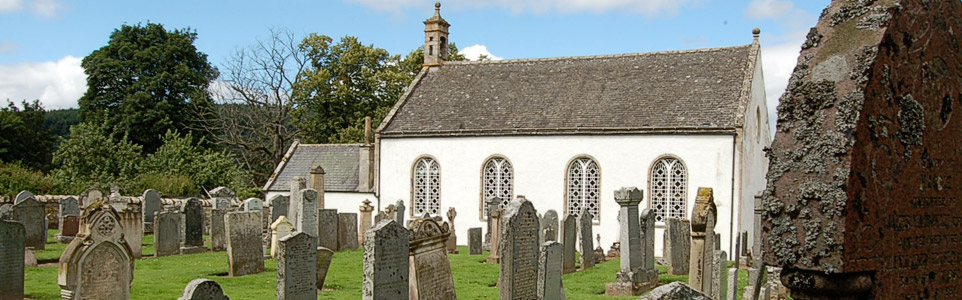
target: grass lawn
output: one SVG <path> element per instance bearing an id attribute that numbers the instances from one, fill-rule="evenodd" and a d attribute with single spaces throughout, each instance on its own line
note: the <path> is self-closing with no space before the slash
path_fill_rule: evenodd
<path id="1" fill-rule="evenodd" d="M 153 236 L 144 236 L 144 258 L 135 262 L 135 273 L 132 288 L 132 299 L 175 299 L 180 297 L 187 283 L 195 278 L 207 278 L 218 282 L 232 299 L 275 299 L 277 261 L 273 258 L 265 261 L 266 272 L 234 278 L 227 277 L 228 263 L 226 252 L 213 252 L 155 258 L 146 256 L 153 253 Z M 497 281 L 499 272 L 499 265 L 482 263 L 488 255 L 467 255 L 467 248 L 462 246 L 459 254 L 449 255 L 457 293 L 459 299 L 498 299 Z M 359 250 L 336 252 L 325 283 L 325 288 L 319 295 L 318 299 L 360 299 L 361 293 L 363 251 Z M 568 299 L 608 299 L 619 300 L 635 299 L 638 297 L 604 297 L 605 283 L 614 281 L 619 265 L 618 259 L 597 265 L 591 269 L 564 275 L 563 280 Z M 58 265 L 53 264 L 46 266 L 27 268 L 25 276 L 25 291 L 27 299 L 60 299 L 57 281 Z M 49 234 L 47 249 L 36 253 L 40 262 L 55 262 L 65 247 L 53 240 L 54 229 Z M 676 281 L 688 282 L 688 276 L 668 276 L 664 267 L 658 266 L 661 284 Z M 746 271 L 739 271 L 739 300 L 747 276 Z"/>

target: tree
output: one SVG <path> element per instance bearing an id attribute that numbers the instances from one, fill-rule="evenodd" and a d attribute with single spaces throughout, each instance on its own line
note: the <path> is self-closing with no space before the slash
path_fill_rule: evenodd
<path id="1" fill-rule="evenodd" d="M 92 186 L 104 187 L 114 184 L 126 186 L 136 177 L 141 159 L 142 147 L 129 141 L 125 136 L 116 141 L 111 140 L 105 133 L 108 129 L 102 125 L 98 126 L 92 123 L 83 123 L 70 127 L 70 138 L 63 141 L 53 157 L 53 162 L 60 167 L 53 171 L 52 176 L 66 185 L 63 192 L 67 194 L 74 194 Z"/>
<path id="2" fill-rule="evenodd" d="M 382 48 L 362 44 L 354 37 L 349 36 L 342 38 L 338 44 L 332 44 L 332 38 L 322 35 L 312 34 L 304 39 L 300 46 L 307 54 L 311 68 L 303 72 L 293 87 L 292 97 L 297 106 L 292 114 L 295 125 L 300 129 L 299 136 L 307 143 L 360 142 L 363 138 L 363 119 L 367 116 L 372 116 L 376 126 L 392 107 L 414 77 L 421 69 L 423 61 L 423 53 L 421 49 L 413 51 L 403 59 L 398 55 L 392 55 Z M 456 46 L 452 43 L 449 60 L 464 60 L 464 56 L 458 55 Z"/>
<path id="3" fill-rule="evenodd" d="M 43 128 L 53 131 L 54 134 L 62 138 L 67 138 L 69 135 L 69 128 L 72 126 L 80 123 L 78 109 L 74 108 L 68 109 L 58 109 L 45 111 Z"/>
<path id="4" fill-rule="evenodd" d="M 207 89 L 211 81 L 218 76 L 217 70 L 207 62 L 207 55 L 197 50 L 193 44 L 198 34 L 190 29 L 168 31 L 160 24 L 149 23 L 145 25 L 125 25 L 111 34 L 108 44 L 83 59 L 82 65 L 87 75 L 88 89 L 79 101 L 81 121 L 96 124 L 104 124 L 110 129 L 107 133 L 115 140 L 127 135 L 132 142 L 143 146 L 148 153 L 160 147 L 162 134 L 171 129 L 187 132 L 192 131 L 195 118 L 194 107 L 208 105 L 210 101 Z"/>
<path id="5" fill-rule="evenodd" d="M 140 165 L 138 180 L 144 189 L 154 186 L 169 186 L 168 179 L 189 178 L 189 185 L 184 186 L 188 188 L 199 187 L 209 190 L 219 186 L 230 186 L 237 190 L 239 170 L 234 161 L 233 157 L 227 153 L 204 148 L 196 143 L 190 134 L 182 135 L 170 129 L 163 137 L 163 145 L 157 149 L 154 153 L 147 155 Z M 166 191 L 180 196 L 199 195 L 203 191 L 199 190 L 184 190 Z"/>
<path id="6" fill-rule="evenodd" d="M 51 166 L 51 160 L 57 139 L 53 132 L 43 127 L 45 111 L 37 99 L 32 102 L 22 101 L 22 109 L 8 100 L 8 106 L 0 109 L 0 162 L 18 163 L 25 167 L 35 170 L 48 171 Z"/>
<path id="7" fill-rule="evenodd" d="M 302 71 L 307 67 L 306 55 L 299 47 L 299 42 L 290 31 L 272 30 L 270 39 L 236 51 L 222 67 L 224 76 L 214 88 L 214 98 L 219 105 L 200 107 L 202 128 L 219 144 L 227 145 L 248 175 L 248 184 L 257 185 L 262 180 L 270 176 L 276 163 L 282 159 L 297 132 L 296 128 L 291 125 L 291 114 L 294 104 L 291 100 L 291 90 Z"/>

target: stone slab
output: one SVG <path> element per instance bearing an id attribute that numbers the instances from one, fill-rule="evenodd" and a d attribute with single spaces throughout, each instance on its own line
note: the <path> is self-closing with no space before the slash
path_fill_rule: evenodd
<path id="1" fill-rule="evenodd" d="M 482 227 L 477 227 L 475 228 L 471 228 L 468 230 L 469 238 L 469 242 L 468 246 L 470 255 L 482 255 Z"/>
<path id="2" fill-rule="evenodd" d="M 13 205 L 12 210 L 13 220 L 19 222 L 24 226 L 26 247 L 31 247 L 37 250 L 41 250 L 45 249 L 47 234 L 45 223 L 45 210 L 42 204 L 32 197 L 20 200 L 22 201 Z"/>
<path id="3" fill-rule="evenodd" d="M 323 289 L 324 283 L 325 283 L 329 268 L 332 261 L 334 252 L 330 249 L 323 247 L 317 247 L 317 272 L 316 287 L 319 291 Z"/>
<path id="4" fill-rule="evenodd" d="M 407 299 L 409 295 L 409 247 L 410 235 L 407 229 L 400 225 L 395 220 L 383 221 L 374 226 L 371 230 L 365 233 L 362 291 L 362 299 L 366 300 L 385 299 Z"/>
<path id="5" fill-rule="evenodd" d="M 254 212 L 231 212 L 226 215 L 225 224 L 227 252 L 229 267 L 229 275 L 233 277 L 259 273 L 264 271 L 264 257 L 261 239 L 262 232 L 258 213 Z"/>
<path id="6" fill-rule="evenodd" d="M 279 240 L 278 253 L 277 286 L 276 291 L 278 300 L 317 300 L 317 293 L 317 253 L 316 238 L 305 232 L 298 232 L 284 237 Z"/>
<path id="7" fill-rule="evenodd" d="M 214 281 L 203 278 L 195 279 L 190 282 L 185 289 L 183 295 L 176 300 L 229 300 L 229 298 L 223 291 L 220 285 Z"/>
<path id="8" fill-rule="evenodd" d="M 338 251 L 350 250 L 354 250 L 359 248 L 357 241 L 358 241 L 357 213 L 338 213 Z"/>
<path id="9" fill-rule="evenodd" d="M 20 300 L 24 298 L 24 278 L 25 266 L 24 262 L 25 252 L 25 230 L 23 225 L 17 222 L 4 220 L 0 220 L 0 275 L 0 300 Z"/>
<path id="10" fill-rule="evenodd" d="M 663 255 L 667 263 L 668 270 L 668 274 L 673 275 L 689 275 L 689 268 L 691 249 L 691 234 L 690 221 L 681 219 L 671 218 L 666 221 L 666 228 L 664 232 Z"/>
<path id="11" fill-rule="evenodd" d="M 180 224 L 184 215 L 174 212 L 160 212 L 155 214 L 154 221 L 154 232 L 153 236 L 155 257 L 174 255 L 178 254 L 180 246 Z"/>
<path id="12" fill-rule="evenodd" d="M 338 250 L 338 239 L 339 241 L 338 232 L 338 225 L 339 221 L 338 212 L 336 209 L 320 209 L 318 212 L 318 232 L 319 246 L 334 250 Z"/>
<path id="13" fill-rule="evenodd" d="M 537 299 L 538 264 L 540 253 L 540 248 L 538 244 L 540 233 L 540 219 L 531 202 L 520 196 L 510 202 L 504 210 L 501 233 L 500 250 L 501 254 L 500 265 L 500 273 L 498 284 L 501 299 Z"/>
<path id="14" fill-rule="evenodd" d="M 226 211 L 219 209 L 212 209 L 211 214 L 210 229 L 211 251 L 218 252 L 226 250 L 226 238 L 225 219 Z"/>

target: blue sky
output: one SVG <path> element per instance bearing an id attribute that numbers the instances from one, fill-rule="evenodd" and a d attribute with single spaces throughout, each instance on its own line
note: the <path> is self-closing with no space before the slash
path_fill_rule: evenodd
<path id="1" fill-rule="evenodd" d="M 218 66 L 237 48 L 247 46 L 267 37 L 272 28 L 290 30 L 301 36 L 314 32 L 338 38 L 347 35 L 357 36 L 360 40 L 402 55 L 420 46 L 423 40 L 423 20 L 433 15 L 433 0 L 369 0 L 151 1 L 0 0 L 0 100 L 40 99 L 48 109 L 73 107 L 86 88 L 80 60 L 106 43 L 111 32 L 123 24 L 159 23 L 170 29 L 190 27 L 198 32 L 197 48 L 208 55 L 211 63 Z M 452 24 L 450 39 L 471 56 L 481 53 L 504 59 L 629 53 L 741 45 L 751 43 L 751 28 L 762 28 L 763 63 L 771 113 L 787 81 L 805 35 L 829 0 L 497 0 L 442 0 L 442 16 Z"/>

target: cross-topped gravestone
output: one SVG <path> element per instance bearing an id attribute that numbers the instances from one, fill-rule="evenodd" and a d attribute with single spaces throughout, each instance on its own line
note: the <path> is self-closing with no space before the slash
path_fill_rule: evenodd
<path id="1" fill-rule="evenodd" d="M 25 235 L 24 226 L 17 222 L 4 220 L 0 220 L 0 300 L 19 300 L 24 298 L 24 277 Z"/>
<path id="2" fill-rule="evenodd" d="M 227 233 L 227 253 L 229 265 L 229 275 L 233 277 L 259 273 L 264 271 L 264 257 L 261 239 L 262 232 L 258 214 L 254 212 L 231 212 L 226 215 L 225 220 L 225 230 Z"/>
<path id="3" fill-rule="evenodd" d="M 143 192 L 142 197 L 142 207 L 143 221 L 145 225 L 145 230 L 149 232 L 153 231 L 152 225 L 153 223 L 154 214 L 162 209 L 162 203 L 159 192 L 153 189 L 148 189 Z"/>
<path id="4" fill-rule="evenodd" d="M 409 247 L 410 235 L 408 231 L 394 220 L 381 221 L 365 234 L 362 291 L 362 299 L 366 300 L 395 299 L 407 299 L 409 295 Z"/>
<path id="5" fill-rule="evenodd" d="M 581 243 L 581 269 L 585 270 L 593 267 L 595 263 L 594 250 L 592 238 L 592 227 L 593 219 L 590 212 L 587 208 L 583 208 L 578 217 L 578 224 L 579 236 Z"/>
<path id="6" fill-rule="evenodd" d="M 276 291 L 278 300 L 317 300 L 317 249 L 315 237 L 303 232 L 298 232 L 279 239 L 278 253 L 277 286 Z"/>
<path id="7" fill-rule="evenodd" d="M 577 215 L 569 214 L 564 217 L 562 224 L 562 232 L 561 241 L 563 249 L 562 254 L 562 268 L 564 275 L 575 271 L 577 236 L 578 236 L 577 229 Z"/>
<path id="8" fill-rule="evenodd" d="M 195 279 L 188 283 L 184 291 L 183 295 L 176 300 L 229 300 L 229 298 L 223 291 L 220 285 L 214 281 L 203 278 Z"/>
<path id="9" fill-rule="evenodd" d="M 45 215 L 45 210 L 42 204 L 39 202 L 30 194 L 31 197 L 22 199 L 12 207 L 13 220 L 23 224 L 25 232 L 25 237 L 26 247 L 31 247 L 35 250 L 41 250 L 45 249 L 47 235 L 47 231 L 44 225 Z"/>
<path id="10" fill-rule="evenodd" d="M 447 212 L 448 222 L 451 226 L 450 234 L 446 243 L 446 248 L 449 253 L 458 254 L 457 245 L 457 238 L 456 231 L 454 227 L 455 221 L 454 222 L 457 213 L 454 207 L 450 207 Z"/>
<path id="11" fill-rule="evenodd" d="M 713 198 L 713 192 L 711 188 L 699 187 L 696 199 L 692 214 L 691 227 L 691 245 L 689 269 L 689 282 L 691 287 L 707 294 L 711 294 L 712 263 L 713 261 L 712 254 L 714 242 L 714 228 L 717 210 Z"/>
<path id="12" fill-rule="evenodd" d="M 540 233 L 540 220 L 531 202 L 522 196 L 518 196 L 504 208 L 503 223 L 504 227 L 501 231 L 500 246 L 501 257 L 500 262 L 500 276 L 498 282 L 501 299 L 537 299 L 538 264 L 540 253 L 540 248 L 538 244 Z"/>
<path id="13" fill-rule="evenodd" d="M 958 266 L 962 251 L 960 218 L 962 214 L 962 148 L 959 143 L 962 138 L 962 38 L 962 1 L 905 0 L 901 1 L 834 1 L 824 10 L 817 25 L 810 31 L 778 110 L 778 129 L 769 154 L 768 184 L 764 194 L 764 256 L 766 264 L 782 267 L 781 279 L 795 299 L 826 299 L 830 297 L 857 299 L 962 299 L 962 277 Z"/>
<path id="14" fill-rule="evenodd" d="M 155 213 L 153 229 L 155 229 L 153 236 L 154 244 L 154 256 L 158 257 L 178 254 L 180 237 L 182 234 L 180 230 L 180 224 L 184 216 L 177 212 L 162 212 Z"/>
<path id="15" fill-rule="evenodd" d="M 673 275 L 685 275 L 689 274 L 689 262 L 691 243 L 691 234 L 690 221 L 684 219 L 670 218 L 666 220 L 666 227 L 664 232 L 663 255 L 667 263 L 668 270 L 668 274 Z"/>
<path id="16" fill-rule="evenodd" d="M 429 218 L 421 218 L 414 221 L 411 226 L 409 247 L 410 251 L 410 281 L 409 300 L 428 300 L 432 299 L 447 300 L 453 300 L 457 299 L 450 265 L 445 244 L 451 231 L 447 223 L 439 223 Z"/>
<path id="17" fill-rule="evenodd" d="M 338 233 L 338 251 L 349 250 L 354 250 L 359 248 L 358 242 L 357 234 L 358 236 L 357 223 L 357 213 L 338 213 L 338 223 L 337 227 Z"/>
<path id="18" fill-rule="evenodd" d="M 318 212 L 318 232 L 319 246 L 334 250 L 338 250 L 338 225 L 339 221 L 338 212 L 336 209 L 320 209 Z"/>
<path id="19" fill-rule="evenodd" d="M 59 261 L 58 283 L 61 289 L 60 296 L 64 299 L 130 299 L 130 286 L 133 279 L 134 261 L 131 249 L 124 239 L 120 218 L 111 206 L 107 204 L 107 200 L 102 198 L 89 206 L 83 216 L 83 227 L 75 239 L 66 247 Z"/>

